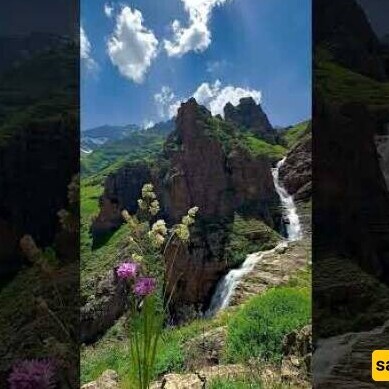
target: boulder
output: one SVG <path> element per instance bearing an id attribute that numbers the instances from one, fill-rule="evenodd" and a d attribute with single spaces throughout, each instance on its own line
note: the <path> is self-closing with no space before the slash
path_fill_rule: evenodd
<path id="1" fill-rule="evenodd" d="M 80 333 L 80 341 L 84 343 L 89 343 L 94 341 L 102 334 L 113 325 L 116 320 L 124 313 L 127 308 L 128 297 L 126 284 L 124 280 L 118 278 L 114 270 L 110 270 L 100 279 L 96 280 L 95 293 L 89 296 L 87 301 L 81 308 Z"/>
<path id="2" fill-rule="evenodd" d="M 95 381 L 91 382 L 84 385 L 82 385 L 81 389 L 118 389 L 120 388 L 119 383 L 119 379 L 118 375 L 115 371 L 111 370 L 107 370 Z"/>
<path id="3" fill-rule="evenodd" d="M 282 380 L 290 383 L 301 384 L 306 383 L 311 375 L 312 347 L 312 325 L 307 325 L 301 329 L 293 331 L 284 337 L 282 346 L 283 356 L 281 368 L 281 376 Z"/>
<path id="4" fill-rule="evenodd" d="M 185 365 L 187 370 L 192 371 L 204 367 L 217 365 L 220 363 L 226 339 L 227 331 L 226 327 L 219 327 L 208 331 L 201 335 L 187 342 L 184 347 L 185 353 Z"/>

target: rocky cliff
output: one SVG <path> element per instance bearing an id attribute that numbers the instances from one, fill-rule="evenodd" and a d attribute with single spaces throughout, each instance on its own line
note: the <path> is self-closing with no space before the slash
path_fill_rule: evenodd
<path id="1" fill-rule="evenodd" d="M 276 143 L 277 135 L 275 130 L 270 123 L 265 113 L 262 109 L 260 105 L 256 103 L 252 97 L 241 98 L 239 105 L 235 106 L 228 102 L 224 109 L 224 115 L 226 120 L 241 128 L 251 131 L 272 144 Z"/>
<path id="2" fill-rule="evenodd" d="M 315 192 L 315 202 L 314 221 L 320 227 L 316 235 L 317 242 L 327 246 L 331 246 L 352 256 L 359 262 L 362 268 L 372 273 L 388 282 L 389 250 L 389 196 L 383 174 L 380 167 L 378 154 L 375 144 L 375 135 L 379 125 L 378 120 L 387 120 L 383 114 L 378 116 L 365 106 L 358 104 L 338 104 L 319 102 L 316 109 L 316 130 L 319 135 L 315 137 L 314 152 L 316 156 L 316 162 L 314 166 L 314 173 L 316 177 L 320 177 L 320 185 Z"/>
<path id="3" fill-rule="evenodd" d="M 314 21 L 313 25 L 314 29 L 313 33 L 316 55 L 319 48 L 328 51 L 335 61 L 346 67 L 364 75 L 377 79 L 382 80 L 387 78 L 384 61 L 380 43 L 375 34 L 364 12 L 359 4 L 353 0 L 318 0 L 313 3 L 313 17 Z"/>
<path id="4" fill-rule="evenodd" d="M 161 215 L 168 220 L 170 224 L 178 222 L 191 206 L 200 207 L 199 216 L 188 247 L 177 247 L 178 253 L 177 258 L 174 262 L 174 274 L 180 275 L 173 304 L 175 312 L 188 305 L 204 308 L 217 281 L 231 265 L 224 257 L 224 249 L 229 240 L 229 227 L 234 221 L 235 213 L 260 219 L 272 227 L 277 227 L 279 222 L 278 197 L 274 188 L 271 172 L 272 159 L 267 156 L 252 152 L 241 136 L 241 131 L 230 122 L 212 116 L 208 110 L 198 105 L 193 98 L 180 106 L 176 121 L 176 130 L 168 137 L 163 153 L 156 163 L 125 166 L 109 176 L 105 183 L 105 190 L 101 200 L 101 210 L 92 227 L 93 232 L 105 233 L 121 224 L 120 211 L 124 208 L 134 212 L 142 184 L 149 181 L 153 182 L 162 206 Z M 176 249 L 172 246 L 172 251 L 168 250 L 166 258 L 168 265 L 173 259 Z M 256 106 L 260 114 L 263 112 Z"/>
<path id="5" fill-rule="evenodd" d="M 311 124 L 309 124 L 307 128 L 298 141 L 292 147 L 288 153 L 285 162 L 280 169 L 280 177 L 289 194 L 293 195 L 296 201 L 305 201 L 309 200 L 312 194 L 311 192 L 312 186 L 312 135 Z"/>

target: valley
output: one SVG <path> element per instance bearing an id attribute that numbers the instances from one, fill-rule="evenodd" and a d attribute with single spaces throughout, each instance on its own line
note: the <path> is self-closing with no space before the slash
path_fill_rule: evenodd
<path id="1" fill-rule="evenodd" d="M 149 154 L 147 145 L 143 157 L 117 161 L 95 173 L 84 175 L 81 181 L 82 255 L 81 260 L 82 309 L 81 334 L 85 344 L 82 354 L 82 379 L 84 383 L 95 380 L 116 380 L 123 388 L 131 379 L 126 328 L 126 287 L 112 277 L 114 267 L 131 255 L 130 235 L 121 215 L 123 208 L 131 214 L 137 213 L 137 201 L 143 185 L 149 181 L 153 184 L 161 207 L 158 217 L 166 220 L 169 226 L 174 226 L 189 207 L 198 206 L 199 210 L 188 244 L 166 249 L 163 256 L 164 266 L 172 269 L 169 285 L 175 285 L 169 307 L 169 325 L 164 329 L 157 356 L 154 387 L 186 387 L 191 380 L 194 388 L 211 387 L 231 376 L 237 380 L 258 385 L 262 382 L 309 385 L 309 365 L 306 370 L 291 366 L 289 352 L 282 346 L 284 338 L 294 330 L 298 331 L 310 323 L 310 146 L 311 138 L 309 121 L 281 131 L 274 130 L 261 107 L 249 98 L 243 98 L 238 106 L 227 104 L 223 118 L 214 116 L 192 98 L 180 106 L 173 128 L 158 151 Z M 259 313 L 257 320 L 261 321 L 263 303 L 265 313 L 276 301 L 290 309 L 269 313 L 269 319 L 284 322 L 275 333 L 265 335 L 261 326 L 254 335 L 251 346 L 244 341 L 250 318 L 249 310 Z M 83 158 L 85 162 L 96 153 L 110 152 L 116 142 L 110 142 Z M 284 185 L 284 179 L 296 194 L 295 204 Z M 257 374 L 248 373 L 253 362 Z M 309 355 L 309 337 L 304 337 Z M 245 352 L 249 349 L 254 351 L 250 357 Z M 233 328 L 241 328 L 241 332 L 235 334 Z M 290 310 L 291 318 L 284 317 Z M 199 351 L 200 346 L 210 348 Z"/>

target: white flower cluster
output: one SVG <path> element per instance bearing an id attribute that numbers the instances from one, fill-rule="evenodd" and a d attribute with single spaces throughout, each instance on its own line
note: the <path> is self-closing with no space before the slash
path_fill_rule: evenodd
<path id="1" fill-rule="evenodd" d="M 190 236 L 189 226 L 191 226 L 195 221 L 195 217 L 199 209 L 198 207 L 191 207 L 193 208 L 189 209 L 187 215 L 184 216 L 180 224 L 176 225 L 174 230 L 176 234 L 183 242 L 187 242 L 189 240 Z"/>
<path id="2" fill-rule="evenodd" d="M 154 223 L 149 233 L 149 235 L 153 242 L 157 247 L 161 247 L 164 244 L 166 236 L 167 236 L 168 232 L 165 221 L 161 219 Z"/>

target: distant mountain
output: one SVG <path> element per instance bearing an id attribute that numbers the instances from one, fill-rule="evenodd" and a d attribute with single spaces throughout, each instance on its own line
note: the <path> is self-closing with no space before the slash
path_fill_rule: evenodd
<path id="1" fill-rule="evenodd" d="M 98 172 L 111 166 L 133 159 L 143 159 L 148 157 L 161 151 L 164 142 L 166 138 L 175 127 L 174 120 L 159 123 L 148 129 L 142 129 L 135 125 L 121 126 L 103 126 L 88 130 L 82 132 L 81 145 L 81 171 L 84 177 Z"/>
<path id="2" fill-rule="evenodd" d="M 95 150 L 103 145 L 108 142 L 119 140 L 123 139 L 128 136 L 133 132 L 141 130 L 139 126 L 130 124 L 125 126 L 115 126 L 105 125 L 83 131 L 82 130 L 81 137 L 81 153 L 86 154 L 91 154 Z"/>

